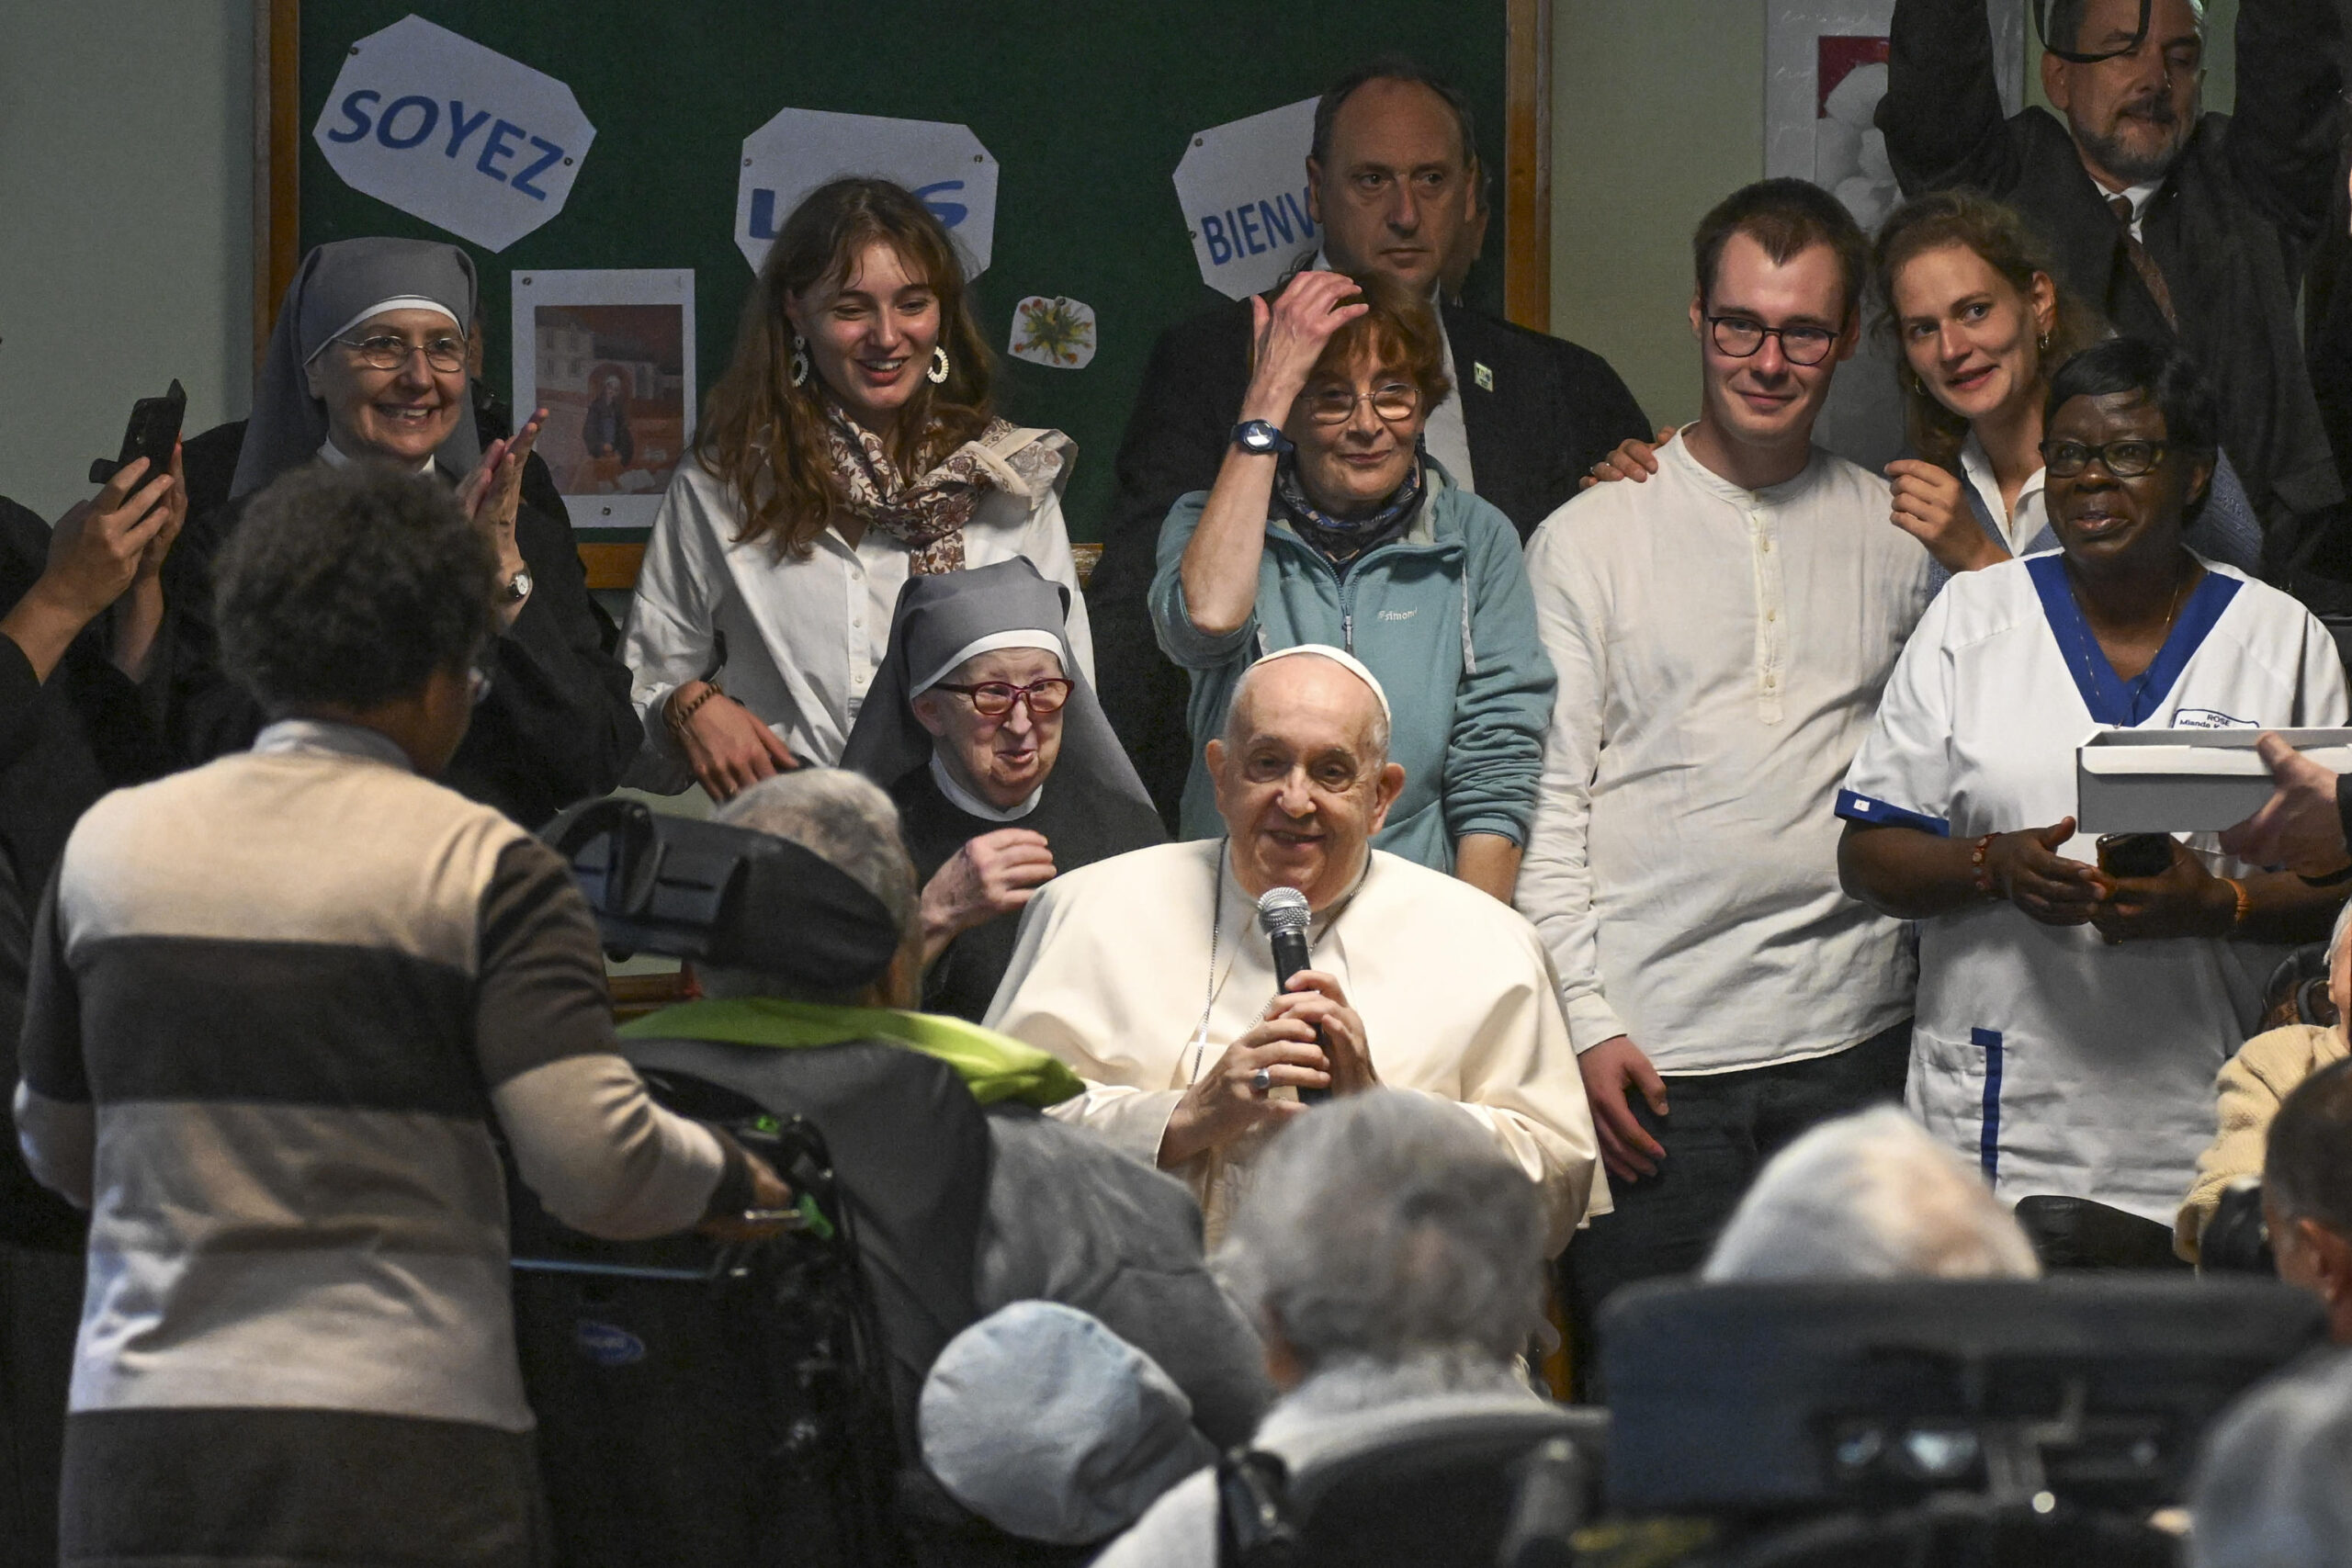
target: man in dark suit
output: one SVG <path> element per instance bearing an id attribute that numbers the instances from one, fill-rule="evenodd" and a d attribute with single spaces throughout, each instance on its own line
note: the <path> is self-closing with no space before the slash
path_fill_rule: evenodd
<path id="1" fill-rule="evenodd" d="M 1116 460 L 1117 490 L 1088 594 L 1103 705 L 1171 828 L 1190 759 L 1185 717 L 1187 679 L 1159 650 L 1146 605 L 1161 524 L 1180 496 L 1210 487 L 1234 431 L 1250 367 L 1250 308 L 1242 299 L 1164 332 L 1156 346 Z M 1392 60 L 1351 73 L 1321 97 L 1306 168 L 1311 216 L 1322 231 L 1323 249 L 1312 265 L 1351 273 L 1385 272 L 1420 292 L 1434 294 L 1465 228 L 1477 221 L 1479 175 L 1469 108 L 1457 92 L 1412 64 Z M 1640 408 L 1608 363 L 1588 350 L 1453 303 L 1440 304 L 1455 395 L 1430 416 L 1428 450 L 1459 483 L 1499 508 L 1525 536 L 1576 492 L 1580 476 L 1622 440 L 1652 434 Z"/>
<path id="2" fill-rule="evenodd" d="M 2296 295 L 2330 209 L 2339 133 L 2334 101 L 2342 81 L 2334 0 L 2243 0 L 2237 24 L 2237 114 L 2201 116 L 2202 19 L 2186 0 L 2052 0 L 2041 79 L 2062 119 L 2038 107 L 2005 118 L 1998 98 L 1985 0 L 1897 0 L 1893 17 L 1889 87 L 1876 116 L 1905 194 L 1970 185 L 2016 205 L 2052 251 L 2061 283 L 2102 310 L 2118 332 L 2181 346 L 2199 361 L 2221 401 L 2222 444 L 2264 522 L 2266 574 L 2285 577 L 2342 491 L 2301 350 Z"/>

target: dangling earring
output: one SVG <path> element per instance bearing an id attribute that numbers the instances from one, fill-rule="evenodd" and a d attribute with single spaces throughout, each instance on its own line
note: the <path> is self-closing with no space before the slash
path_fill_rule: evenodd
<path id="1" fill-rule="evenodd" d="M 1922 378 L 1915 371 L 1911 378 L 1913 388 L 1918 397 L 1925 399 L 1930 396 Z"/>
<path id="2" fill-rule="evenodd" d="M 810 375 L 810 362 L 808 355 L 806 339 L 796 333 L 793 341 L 793 351 L 790 366 L 789 378 L 791 386 L 797 388 L 806 384 Z"/>
<path id="3" fill-rule="evenodd" d="M 2045 354 L 2049 351 L 2052 342 L 2052 335 L 2047 333 L 2041 333 L 2038 338 L 2038 348 L 2039 352 Z"/>
<path id="4" fill-rule="evenodd" d="M 934 345 L 933 366 L 926 373 L 927 379 L 933 385 L 942 384 L 948 378 L 950 372 L 950 363 L 944 345 Z"/>

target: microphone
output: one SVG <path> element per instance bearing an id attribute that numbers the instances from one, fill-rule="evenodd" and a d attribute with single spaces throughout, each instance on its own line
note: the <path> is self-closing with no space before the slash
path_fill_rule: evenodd
<path id="1" fill-rule="evenodd" d="M 1295 888 L 1278 886 L 1269 889 L 1257 903 L 1257 921 L 1271 942 L 1278 988 L 1285 988 L 1294 976 L 1310 965 L 1307 934 L 1311 914 L 1306 896 Z M 1318 1104 L 1330 1099 L 1330 1089 L 1301 1087 L 1296 1091 L 1301 1101 Z M 1318 1029 L 1316 1041 L 1328 1051 L 1328 1044 Z"/>

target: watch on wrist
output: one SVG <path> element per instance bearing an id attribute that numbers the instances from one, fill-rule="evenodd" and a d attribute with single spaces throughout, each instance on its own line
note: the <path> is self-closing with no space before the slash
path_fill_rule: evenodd
<path id="1" fill-rule="evenodd" d="M 526 600 L 533 590 L 533 581 L 529 571 L 526 568 L 516 571 L 503 590 L 502 603 L 508 604 L 519 604 Z"/>
<path id="2" fill-rule="evenodd" d="M 1275 424 L 1264 420 L 1247 420 L 1238 424 L 1231 433 L 1232 445 L 1251 455 L 1278 455 L 1295 451 L 1295 446 Z"/>

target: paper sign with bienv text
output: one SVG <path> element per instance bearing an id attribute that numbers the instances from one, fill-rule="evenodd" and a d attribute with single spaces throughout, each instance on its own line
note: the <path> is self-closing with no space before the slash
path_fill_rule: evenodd
<path id="1" fill-rule="evenodd" d="M 1230 298 L 1240 299 L 1272 287 L 1302 258 L 1314 254 L 1322 239 L 1309 213 L 1305 161 L 1311 145 L 1316 100 L 1309 98 L 1195 133 L 1172 176 L 1203 280 Z"/>
<path id="2" fill-rule="evenodd" d="M 329 164 L 348 186 L 492 252 L 503 250 L 560 212 L 595 133 L 566 84 L 413 14 L 352 44 L 312 135 Z"/>
<path id="3" fill-rule="evenodd" d="M 967 125 L 962 124 L 786 108 L 749 135 L 742 143 L 735 231 L 738 246 L 756 272 L 786 220 L 810 191 L 845 175 L 879 176 L 906 186 L 938 217 L 967 259 L 967 276 L 978 276 L 990 262 L 998 178 L 998 164 Z"/>

